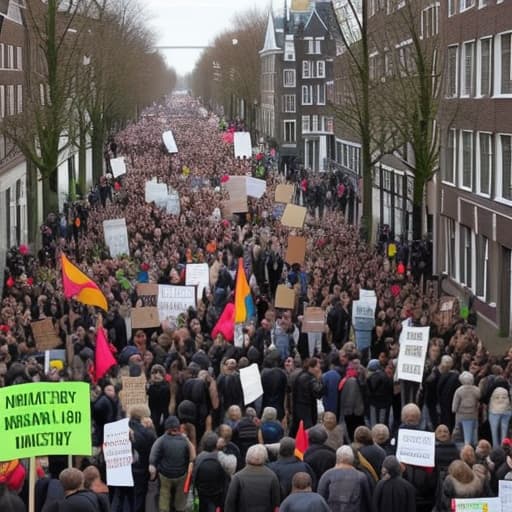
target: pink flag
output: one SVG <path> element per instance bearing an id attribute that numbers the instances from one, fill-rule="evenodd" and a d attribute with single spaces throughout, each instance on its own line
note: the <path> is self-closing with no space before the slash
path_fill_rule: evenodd
<path id="1" fill-rule="evenodd" d="M 94 378 L 95 382 L 102 378 L 108 371 L 111 367 L 117 364 L 117 362 L 110 349 L 109 344 L 106 338 L 105 330 L 102 326 L 98 326 L 96 336 L 95 359 Z"/>
<path id="2" fill-rule="evenodd" d="M 218 333 L 222 334 L 225 340 L 231 342 L 234 340 L 234 323 L 235 315 L 234 313 L 235 309 L 234 304 L 230 302 L 225 307 L 222 313 L 212 331 L 211 334 L 212 339 L 215 339 Z"/>

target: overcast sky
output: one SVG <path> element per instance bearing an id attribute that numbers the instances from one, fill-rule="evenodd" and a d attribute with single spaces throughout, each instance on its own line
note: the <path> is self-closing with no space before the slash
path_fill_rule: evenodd
<path id="1" fill-rule="evenodd" d="M 142 5 L 147 6 L 150 25 L 155 31 L 157 44 L 161 46 L 198 46 L 207 45 L 212 42 L 215 36 L 230 26 L 234 15 L 255 7 L 266 9 L 273 3 L 275 12 L 282 11 L 284 0 L 140 0 Z M 202 50 L 162 50 L 168 62 L 180 74 L 191 72 Z"/>

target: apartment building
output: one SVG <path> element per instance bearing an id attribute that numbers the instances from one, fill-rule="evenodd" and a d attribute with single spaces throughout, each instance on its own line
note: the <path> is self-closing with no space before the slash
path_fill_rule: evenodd
<path id="1" fill-rule="evenodd" d="M 439 207 L 436 240 L 438 273 L 445 273 L 458 292 L 475 298 L 475 308 L 485 320 L 503 336 L 510 336 L 512 320 L 511 282 L 512 228 L 512 2 L 505 0 L 448 0 L 440 3 L 440 21 L 444 59 L 444 88 L 439 120 L 441 146 L 440 151 Z"/>

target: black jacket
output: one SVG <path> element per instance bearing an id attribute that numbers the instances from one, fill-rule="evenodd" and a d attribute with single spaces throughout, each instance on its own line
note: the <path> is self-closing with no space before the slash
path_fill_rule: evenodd
<path id="1" fill-rule="evenodd" d="M 374 512 L 416 512 L 416 505 L 415 498 L 416 492 L 414 487 L 400 476 L 398 476 L 388 479 L 379 481 L 375 488 L 373 498 L 374 508 Z"/>
<path id="2" fill-rule="evenodd" d="M 315 474 L 317 482 L 321 478 L 322 474 L 329 469 L 333 468 L 336 463 L 336 454 L 334 450 L 325 445 L 318 445 L 314 444 L 309 446 L 304 455 L 304 460 L 312 469 Z"/>
<path id="3" fill-rule="evenodd" d="M 133 432 L 132 448 L 136 451 L 136 455 L 132 464 L 132 469 L 133 473 L 148 474 L 149 458 L 152 446 L 156 439 L 156 435 L 153 430 L 145 427 L 137 420 L 132 419 L 129 423 L 129 427 Z"/>
<path id="4" fill-rule="evenodd" d="M 285 499 L 291 492 L 292 488 L 292 480 L 294 475 L 299 472 L 304 472 L 310 474 L 312 481 L 312 488 L 316 488 L 316 477 L 314 472 L 310 466 L 305 462 L 301 461 L 294 456 L 291 457 L 281 458 L 274 462 L 268 464 L 268 467 L 275 473 L 279 480 L 281 493 L 281 501 Z"/>

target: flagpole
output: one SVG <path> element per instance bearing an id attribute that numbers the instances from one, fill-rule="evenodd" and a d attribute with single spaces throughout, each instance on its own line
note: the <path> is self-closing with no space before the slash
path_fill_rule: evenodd
<path id="1" fill-rule="evenodd" d="M 35 456 L 31 456 L 29 460 L 29 505 L 28 512 L 35 512 L 35 496 L 36 474 L 36 460 Z"/>

